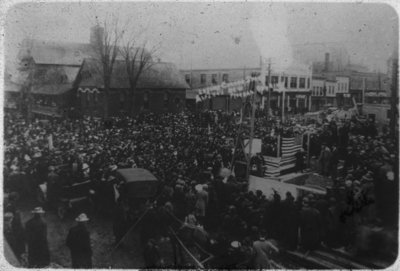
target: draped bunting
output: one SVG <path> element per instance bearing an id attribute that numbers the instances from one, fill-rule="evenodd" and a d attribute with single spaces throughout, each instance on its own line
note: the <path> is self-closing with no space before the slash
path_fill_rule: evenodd
<path id="1" fill-rule="evenodd" d="M 79 87 L 78 92 L 85 93 L 100 93 L 98 89 L 97 88 L 93 88 L 93 89 L 88 88 L 82 89 L 84 88 L 80 88 Z"/>
<path id="2" fill-rule="evenodd" d="M 246 97 L 253 94 L 253 91 L 249 89 L 254 82 L 256 84 L 255 88 L 257 92 L 262 93 L 268 89 L 262 85 L 261 77 L 247 77 L 246 79 L 228 83 L 224 82 L 221 85 L 208 87 L 197 89 L 196 102 L 200 102 L 206 99 L 213 97 L 224 95 L 228 95 L 233 98 Z"/>

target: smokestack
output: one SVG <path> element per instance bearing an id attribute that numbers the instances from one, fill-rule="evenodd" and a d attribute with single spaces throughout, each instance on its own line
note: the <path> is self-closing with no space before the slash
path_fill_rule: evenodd
<path id="1" fill-rule="evenodd" d="M 330 55 L 329 53 L 325 53 L 325 69 L 324 67 L 325 72 L 328 72 L 329 70 L 329 61 Z"/>
<path id="2" fill-rule="evenodd" d="M 90 28 L 90 43 L 93 45 L 99 44 L 99 42 L 102 42 L 104 33 L 104 28 L 98 25 L 97 25 Z"/>

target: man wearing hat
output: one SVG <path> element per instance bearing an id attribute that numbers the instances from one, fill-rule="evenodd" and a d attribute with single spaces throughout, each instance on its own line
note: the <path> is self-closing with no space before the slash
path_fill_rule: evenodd
<path id="1" fill-rule="evenodd" d="M 320 237 L 321 237 L 320 232 L 321 227 L 320 220 L 320 214 L 318 210 L 311 206 L 310 202 L 313 201 L 306 197 L 303 200 L 303 206 L 300 212 L 300 242 L 301 246 L 306 250 L 312 250 L 316 249 L 319 245 L 321 240 Z"/>
<path id="2" fill-rule="evenodd" d="M 265 232 L 261 232 L 259 236 L 259 240 L 255 241 L 253 244 L 253 248 L 255 252 L 255 263 L 254 265 L 255 269 L 269 269 L 270 267 L 269 255 L 274 251 L 279 253 L 279 249 L 273 244 L 268 240 L 266 240 L 266 236 Z"/>
<path id="3" fill-rule="evenodd" d="M 50 264 L 50 257 L 47 236 L 47 227 L 46 223 L 42 220 L 41 215 L 45 213 L 42 207 L 37 207 L 31 212 L 35 215 L 25 224 L 26 234 L 26 238 L 28 246 L 28 264 L 29 268 L 44 268 Z"/>
<path id="4" fill-rule="evenodd" d="M 72 268 L 92 268 L 92 252 L 90 240 L 90 234 L 86 227 L 86 222 L 89 220 L 86 214 L 82 213 L 75 219 L 78 224 L 71 228 L 68 234 L 66 242 L 67 247 L 70 249 L 72 262 Z"/>

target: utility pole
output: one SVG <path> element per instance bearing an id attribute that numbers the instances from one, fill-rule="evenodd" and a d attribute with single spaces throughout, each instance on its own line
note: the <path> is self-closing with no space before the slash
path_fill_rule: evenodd
<path id="1" fill-rule="evenodd" d="M 282 96 L 282 125 L 283 125 L 285 118 L 284 116 L 285 112 L 285 89 L 283 89 Z"/>
<path id="2" fill-rule="evenodd" d="M 391 95 L 390 126 L 390 135 L 394 138 L 396 138 L 396 134 L 399 114 L 398 113 L 398 107 L 397 109 L 398 103 L 398 59 L 397 57 L 393 59 L 392 68 L 392 76 L 391 91 Z"/>
<path id="3" fill-rule="evenodd" d="M 247 161 L 246 176 L 246 180 L 249 181 L 250 169 L 251 165 L 252 151 L 252 146 L 254 135 L 254 128 L 255 112 L 256 108 L 255 104 L 256 88 L 255 89 L 256 82 L 254 82 L 253 87 L 253 93 L 252 95 L 250 104 L 251 108 L 252 112 L 251 110 L 250 128 L 249 147 L 249 152 Z"/>
<path id="4" fill-rule="evenodd" d="M 272 83 L 271 80 L 271 59 L 269 59 L 268 68 L 268 96 L 267 111 L 267 115 L 268 121 L 270 116 L 269 114 L 271 106 L 271 91 L 270 84 Z"/>

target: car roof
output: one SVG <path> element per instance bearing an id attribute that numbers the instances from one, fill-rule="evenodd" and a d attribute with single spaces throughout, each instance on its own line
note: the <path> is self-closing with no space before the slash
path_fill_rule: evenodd
<path id="1" fill-rule="evenodd" d="M 149 171 L 145 169 L 141 168 L 128 168 L 124 169 L 119 169 L 115 172 L 119 175 L 128 183 L 132 182 L 151 181 L 158 181 L 158 179 Z"/>

